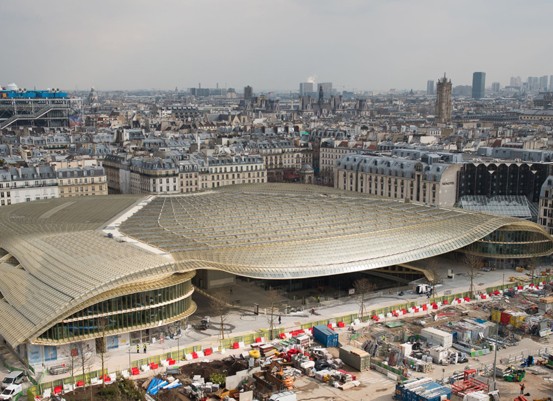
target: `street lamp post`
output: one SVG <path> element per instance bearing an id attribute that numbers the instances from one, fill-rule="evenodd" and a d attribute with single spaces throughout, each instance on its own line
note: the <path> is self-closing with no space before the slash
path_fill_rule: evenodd
<path id="1" fill-rule="evenodd" d="M 131 345 L 129 340 L 128 356 L 129 358 L 129 369 L 131 369 L 132 368 L 131 363 Z"/>
<path id="2" fill-rule="evenodd" d="M 181 336 L 177 337 L 177 362 L 180 361 L 180 337 Z"/>
<path id="3" fill-rule="evenodd" d="M 494 392 L 497 388 L 496 381 L 496 371 L 497 353 L 497 339 L 494 343 L 494 353 L 493 372 L 492 371 L 493 378 L 493 382 Z"/>

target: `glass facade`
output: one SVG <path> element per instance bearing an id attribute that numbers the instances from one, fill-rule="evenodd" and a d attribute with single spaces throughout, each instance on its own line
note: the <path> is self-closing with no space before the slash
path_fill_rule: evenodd
<path id="1" fill-rule="evenodd" d="M 39 340 L 46 342 L 51 341 L 73 341 L 80 337 L 92 337 L 103 332 L 108 333 L 129 331 L 134 328 L 157 326 L 180 316 L 190 309 L 192 302 L 190 294 L 192 286 L 189 280 L 176 285 L 164 288 L 135 293 L 113 298 L 87 307 L 68 317 L 39 336 Z"/>
<path id="2" fill-rule="evenodd" d="M 464 251 L 471 253 L 482 254 L 488 255 L 495 258 L 509 258 L 518 256 L 523 257 L 528 257 L 539 256 L 551 253 L 552 249 L 551 240 L 542 233 L 533 231 L 515 230 L 502 230 L 500 229 L 493 232 L 484 238 L 464 248 Z"/>

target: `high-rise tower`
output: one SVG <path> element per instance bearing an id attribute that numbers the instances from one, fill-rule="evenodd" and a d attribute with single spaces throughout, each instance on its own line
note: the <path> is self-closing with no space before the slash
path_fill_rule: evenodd
<path id="1" fill-rule="evenodd" d="M 436 91 L 437 95 L 436 100 L 436 121 L 439 123 L 447 123 L 451 122 L 452 110 L 452 101 L 451 97 L 452 93 L 452 85 L 451 80 L 447 79 L 444 72 L 444 77 L 439 79 L 436 86 Z"/>
<path id="2" fill-rule="evenodd" d="M 248 85 L 249 86 L 244 87 L 244 99 L 247 101 L 251 101 L 253 97 L 253 89 L 252 87 Z"/>
<path id="3" fill-rule="evenodd" d="M 313 82 L 301 82 L 299 88 L 299 92 L 300 96 L 313 96 L 314 92 L 314 86 Z"/>
<path id="4" fill-rule="evenodd" d="M 485 97 L 485 83 L 486 73 L 484 72 L 474 72 L 473 74 L 472 89 L 472 98 L 475 99 L 480 99 Z"/>
<path id="5" fill-rule="evenodd" d="M 435 84 L 433 80 L 429 80 L 427 81 L 427 85 L 426 94 L 429 95 L 434 95 L 435 89 Z"/>

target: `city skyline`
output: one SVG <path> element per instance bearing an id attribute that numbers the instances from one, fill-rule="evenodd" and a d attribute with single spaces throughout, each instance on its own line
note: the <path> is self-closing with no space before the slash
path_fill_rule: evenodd
<path id="1" fill-rule="evenodd" d="M 215 0 L 200 2 L 166 0 L 154 3 L 122 0 L 115 3 L 102 0 L 92 3 L 57 0 L 46 3 L 23 0 L 16 2 L 3 2 L 0 9 L 4 17 L 0 32 L 11 39 L 10 56 L 4 59 L 1 85 L 16 82 L 21 87 L 56 87 L 71 89 L 95 87 L 101 90 L 166 89 L 215 86 L 241 88 L 250 84 L 255 91 L 278 90 L 298 91 L 298 84 L 316 76 L 316 82 L 333 82 L 336 90 L 364 90 L 385 91 L 393 88 L 423 90 L 428 79 L 437 80 L 445 71 L 455 85 L 470 85 L 473 71 L 485 71 L 489 81 L 506 85 L 512 76 L 540 76 L 551 73 L 542 66 L 552 64 L 551 45 L 527 46 L 531 41 L 548 36 L 552 4 L 539 0 L 524 4 L 513 1 L 492 1 L 483 3 L 470 0 L 457 4 L 426 0 L 415 3 L 400 0 L 380 3 L 349 0 L 344 2 L 283 0 L 266 4 L 248 0 L 225 2 Z"/>

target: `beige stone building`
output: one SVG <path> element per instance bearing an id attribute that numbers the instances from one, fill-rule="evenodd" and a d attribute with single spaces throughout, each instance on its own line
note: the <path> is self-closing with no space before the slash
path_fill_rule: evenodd
<path id="1" fill-rule="evenodd" d="M 106 159 L 105 164 L 110 187 L 114 192 L 121 193 L 179 194 L 188 193 L 231 185 L 261 183 L 267 183 L 267 172 L 261 156 L 242 156 L 204 157 L 195 155 L 184 160 L 164 159 L 156 157 L 136 157 L 128 160 L 120 157 L 113 157 Z"/>
<path id="2" fill-rule="evenodd" d="M 380 156 L 358 155 L 351 154 L 344 157 L 337 162 L 335 177 L 335 187 L 343 190 L 364 193 L 394 199 L 399 199 L 433 206 L 452 207 L 456 203 L 457 181 L 457 172 L 460 168 L 460 164 L 449 164 L 441 163 L 427 164 L 420 161 Z"/>
<path id="3" fill-rule="evenodd" d="M 107 195 L 108 191 L 107 178 L 103 167 L 85 167 L 81 168 L 68 168 L 58 169 L 56 173 L 58 181 L 59 194 L 61 198 L 69 197 L 88 196 L 94 196 Z"/>
<path id="4" fill-rule="evenodd" d="M 359 142 L 337 141 L 328 141 L 322 143 L 319 152 L 320 176 L 323 184 L 326 185 L 333 186 L 337 161 L 348 154 L 360 154 L 363 150 L 363 144 Z"/>

